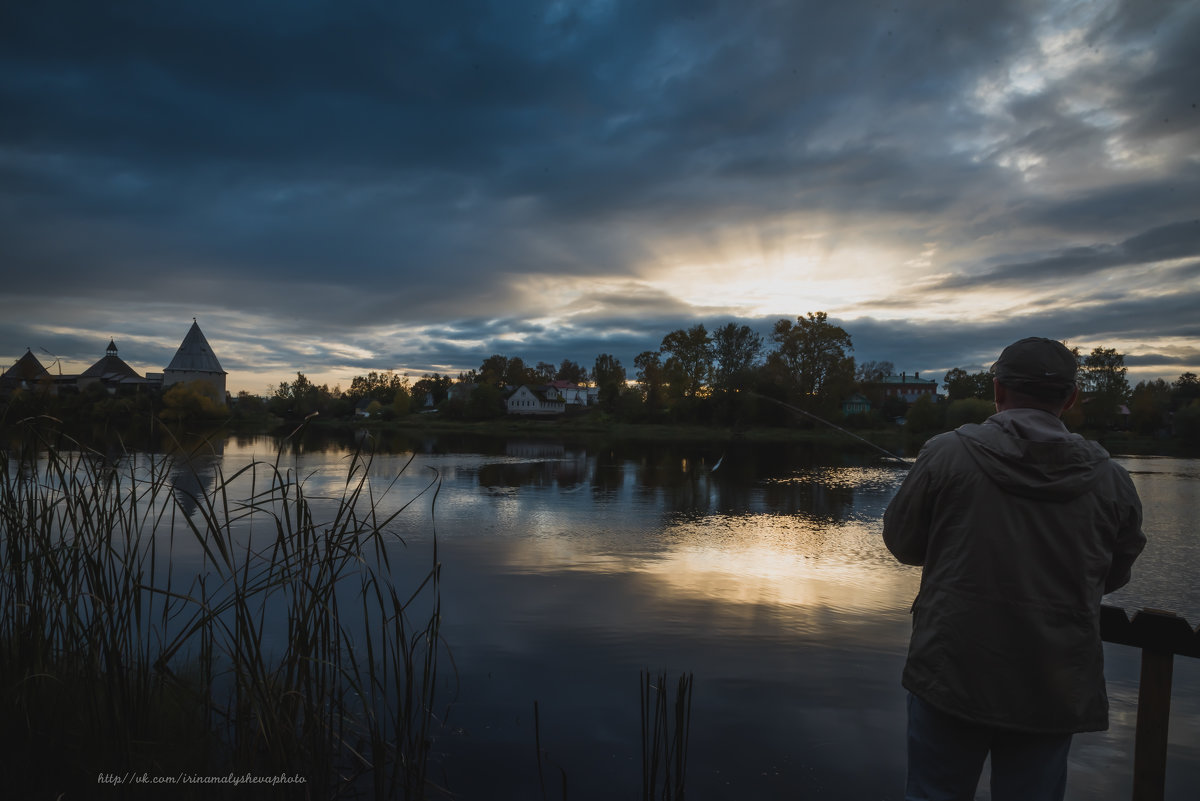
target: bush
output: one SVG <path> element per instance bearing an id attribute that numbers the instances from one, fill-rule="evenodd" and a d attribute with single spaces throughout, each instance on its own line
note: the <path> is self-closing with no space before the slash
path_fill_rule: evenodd
<path id="1" fill-rule="evenodd" d="M 1174 416 L 1174 431 L 1182 443 L 1189 446 L 1200 447 L 1200 400 L 1194 400 L 1188 405 L 1179 409 Z"/>
<path id="2" fill-rule="evenodd" d="M 945 422 L 946 428 L 953 429 L 968 423 L 981 423 L 995 413 L 995 406 L 993 402 L 974 398 L 951 401 L 946 409 Z"/>
<path id="3" fill-rule="evenodd" d="M 228 412 L 223 403 L 219 403 L 213 398 L 210 385 L 204 382 L 188 382 L 171 386 L 162 396 L 163 410 L 158 414 L 163 420 L 175 421 L 199 419 L 219 419 L 227 416 Z"/>
<path id="4" fill-rule="evenodd" d="M 940 404 L 936 403 L 927 395 L 923 395 L 910 405 L 906 416 L 907 424 L 912 430 L 920 432 L 935 431 L 941 429 L 944 409 Z"/>

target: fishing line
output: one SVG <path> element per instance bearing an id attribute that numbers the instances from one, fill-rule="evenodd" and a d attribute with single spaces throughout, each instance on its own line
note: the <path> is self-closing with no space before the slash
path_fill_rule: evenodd
<path id="1" fill-rule="evenodd" d="M 852 432 L 803 409 L 753 391 L 745 391 L 751 395 L 772 402 L 799 414 L 806 416 L 855 439 L 878 451 L 884 455 L 905 465 L 911 467 L 913 463 L 864 438 Z"/>

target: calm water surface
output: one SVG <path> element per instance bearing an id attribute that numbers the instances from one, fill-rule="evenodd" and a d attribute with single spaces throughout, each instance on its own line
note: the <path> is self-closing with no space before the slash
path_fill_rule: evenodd
<path id="1" fill-rule="evenodd" d="M 901 799 L 904 775 L 904 695 L 899 684 L 919 570 L 897 565 L 880 541 L 881 517 L 905 470 L 869 456 L 797 446 L 717 446 L 445 440 L 385 441 L 372 466 L 372 488 L 385 495 L 381 508 L 397 509 L 436 479 L 442 482 L 435 505 L 427 492 L 396 520 L 398 570 L 418 574 L 428 566 L 435 535 L 442 567 L 443 631 L 451 659 L 442 659 L 442 721 L 435 748 L 434 774 L 462 800 L 541 799 L 533 714 L 537 702 L 547 798 L 559 798 L 564 773 L 570 799 L 629 799 L 641 797 L 639 671 L 695 675 L 687 787 L 691 801 L 762 799 Z M 1129 586 L 1107 599 L 1116 606 L 1169 608 L 1200 624 L 1200 544 L 1194 519 L 1200 506 L 1200 461 L 1183 459 L 1123 458 L 1144 500 L 1149 545 Z M 1139 652 L 1106 644 L 1112 723 L 1110 731 L 1075 738 L 1068 799 L 1126 799 L 1130 795 Z M 1167 798 L 1192 800 L 1200 783 L 1200 660 L 1176 658 Z M 303 477 L 311 496 L 338 496 L 353 443 L 315 442 L 287 453 L 283 462 Z M 229 439 L 217 461 L 226 475 L 254 459 L 274 459 L 276 443 L 266 438 Z"/>

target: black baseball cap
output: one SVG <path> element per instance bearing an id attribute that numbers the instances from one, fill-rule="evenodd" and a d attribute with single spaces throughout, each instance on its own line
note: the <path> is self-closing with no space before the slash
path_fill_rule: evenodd
<path id="1" fill-rule="evenodd" d="M 1004 385 L 1026 390 L 1059 391 L 1066 393 L 1074 386 L 1078 364 L 1075 356 L 1061 341 L 1037 337 L 1030 337 L 1015 342 L 1004 349 L 991 369 L 996 378 Z"/>

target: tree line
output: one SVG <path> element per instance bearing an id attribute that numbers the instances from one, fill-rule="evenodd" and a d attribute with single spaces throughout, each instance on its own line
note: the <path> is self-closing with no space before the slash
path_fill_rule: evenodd
<path id="1" fill-rule="evenodd" d="M 389 371 L 355 377 L 347 390 L 317 386 L 299 372 L 295 381 L 280 384 L 265 402 L 266 410 L 291 418 L 312 414 L 350 415 L 365 400 L 377 405 L 373 413 L 392 418 L 432 408 L 454 418 L 487 419 L 504 415 L 506 390 L 524 385 L 538 386 L 558 381 L 597 387 L 601 414 L 630 422 L 779 423 L 789 414 L 776 406 L 760 404 L 763 398 L 785 402 L 814 413 L 837 415 L 841 398 L 857 384 L 850 334 L 830 321 L 824 311 L 792 319 L 779 319 L 767 340 L 748 326 L 731 322 L 711 332 L 702 324 L 665 334 L 658 349 L 645 351 L 633 358 L 632 371 L 611 353 L 599 354 L 590 369 L 566 358 L 557 364 L 538 362 L 530 366 L 520 356 L 491 355 L 476 368 L 456 375 L 427 374 L 414 381 Z M 470 392 L 454 392 L 456 386 L 472 387 Z"/>
<path id="2" fill-rule="evenodd" d="M 765 337 L 746 325 L 730 322 L 709 332 L 704 323 L 667 332 L 656 349 L 639 353 L 628 368 L 611 353 L 600 353 L 589 368 L 572 361 L 526 363 L 521 357 L 492 354 L 477 367 L 454 376 L 431 373 L 414 380 L 387 369 L 353 377 L 348 388 L 315 384 L 302 372 L 273 388 L 266 399 L 242 391 L 230 409 L 212 401 L 201 388 L 178 384 L 156 397 L 110 397 L 98 385 L 79 395 L 42 400 L 13 396 L 23 415 L 36 407 L 83 418 L 149 412 L 167 420 L 272 416 L 292 421 L 318 414 L 323 418 L 348 418 L 360 410 L 377 419 L 396 419 L 432 409 L 451 419 L 486 420 L 505 415 L 508 390 L 524 385 L 541 386 L 557 380 L 596 388 L 599 404 L 589 411 L 611 421 L 642 423 L 689 423 L 738 427 L 811 425 L 786 407 L 791 406 L 830 421 L 857 427 L 883 426 L 902 420 L 915 432 L 930 433 L 985 419 L 994 411 L 991 372 L 953 368 L 944 375 L 942 398 L 923 397 L 913 403 L 884 393 L 880 380 L 896 371 L 891 361 L 855 362 L 851 335 L 821 311 L 778 320 Z M 1175 435 L 1200 445 L 1200 378 L 1188 372 L 1172 383 L 1159 378 L 1129 387 L 1123 353 L 1099 346 L 1086 355 L 1075 348 L 1082 399 L 1064 418 L 1073 430 L 1123 428 L 1145 435 Z M 858 394 L 870 400 L 870 411 L 844 412 L 842 402 Z"/>
<path id="3" fill-rule="evenodd" d="M 973 373 L 957 367 L 944 374 L 942 398 L 923 397 L 913 403 L 885 394 L 879 382 L 896 371 L 892 361 L 855 362 L 851 334 L 829 320 L 825 311 L 777 320 L 766 338 L 743 323 L 730 322 L 711 331 L 703 323 L 668 332 L 657 349 L 640 352 L 628 368 L 610 352 L 597 355 L 590 369 L 568 359 L 530 364 L 519 356 L 491 355 L 475 368 L 456 375 L 427 374 L 414 381 L 391 372 L 374 372 L 354 378 L 348 391 L 314 386 L 300 373 L 296 381 L 279 385 L 266 406 L 279 416 L 301 417 L 315 411 L 336 416 L 350 414 L 366 398 L 372 415 L 393 419 L 432 408 L 453 419 L 487 420 L 504 416 L 507 390 L 523 385 L 540 386 L 556 380 L 595 387 L 599 397 L 598 413 L 609 420 L 639 423 L 686 423 L 731 426 L 810 425 L 785 407 L 789 405 L 840 424 L 861 427 L 883 426 L 902 420 L 914 431 L 928 433 L 986 419 L 994 410 L 992 374 L 986 370 Z M 1170 383 L 1158 378 L 1130 388 L 1123 354 L 1112 348 L 1097 347 L 1087 354 L 1074 347 L 1082 400 L 1064 418 L 1073 430 L 1126 428 L 1140 434 L 1175 434 L 1200 441 L 1200 380 L 1191 372 Z M 842 402 L 858 393 L 872 402 L 870 412 L 844 413 Z"/>

